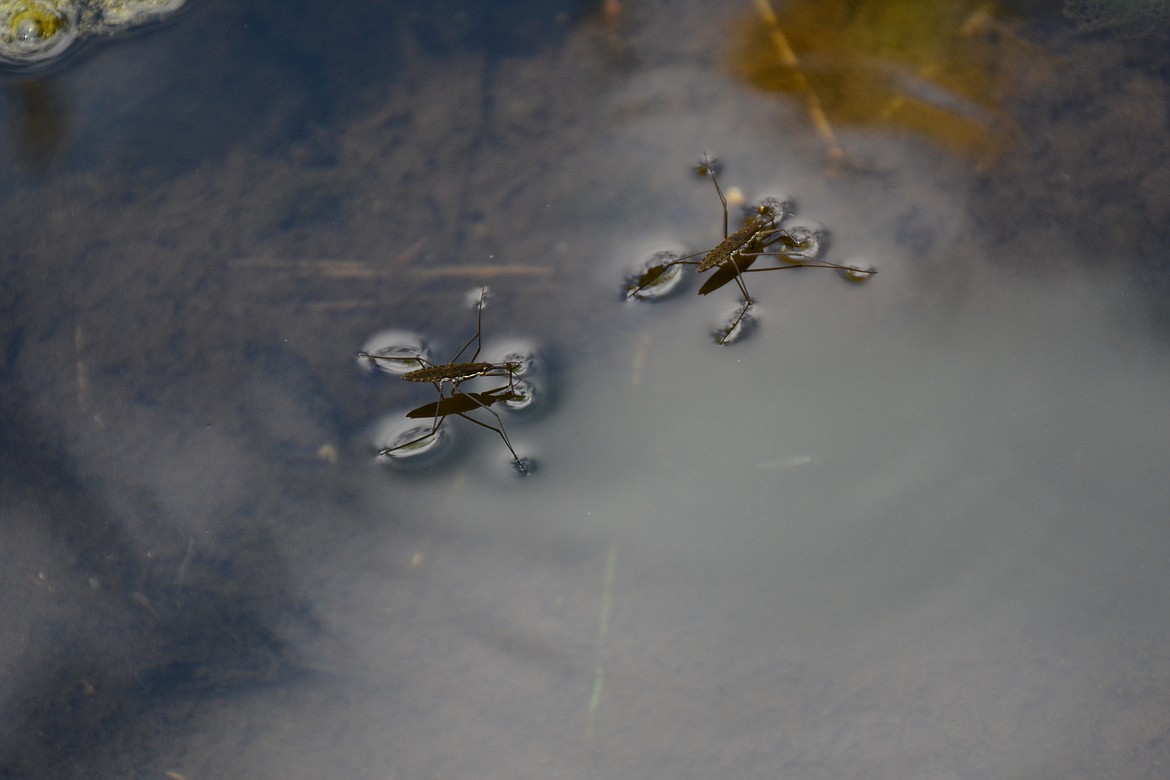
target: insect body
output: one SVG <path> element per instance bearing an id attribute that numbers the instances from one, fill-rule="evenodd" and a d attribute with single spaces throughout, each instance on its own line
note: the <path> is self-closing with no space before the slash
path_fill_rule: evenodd
<path id="1" fill-rule="evenodd" d="M 730 236 L 726 236 L 720 244 L 710 250 L 698 265 L 696 271 L 701 273 L 726 263 L 734 262 L 736 256 L 752 244 L 777 231 L 776 225 L 777 209 L 770 204 L 766 203 L 759 206 L 755 215 L 749 217 L 743 226 Z M 724 200 L 725 216 L 726 222 L 726 204 Z"/>
<path id="2" fill-rule="evenodd" d="M 723 240 L 708 252 L 698 264 L 696 271 L 702 273 L 717 267 L 726 267 L 733 273 L 747 303 L 751 304 L 752 300 L 737 272 L 741 269 L 738 260 L 747 260 L 749 265 L 761 253 L 767 238 L 779 232 L 778 223 L 783 220 L 791 209 L 791 205 L 772 199 L 766 200 L 757 206 L 754 213 L 746 219 L 743 225 L 732 234 L 728 235 L 728 207 L 727 200 L 718 182 L 715 166 L 705 154 L 698 170 L 700 174 L 710 176 L 722 205 L 723 217 Z M 750 249 L 760 249 L 751 253 Z"/>
<path id="3" fill-rule="evenodd" d="M 405 381 L 432 383 L 444 381 L 461 382 L 477 377 L 490 375 L 492 371 L 498 369 L 498 364 L 483 362 L 471 362 L 467 363 L 455 363 L 440 365 L 432 365 L 407 372 L 400 377 Z"/>
<path id="4" fill-rule="evenodd" d="M 417 363 L 420 367 L 401 374 L 401 379 L 408 382 L 432 384 L 438 393 L 436 401 L 407 412 L 407 418 L 433 418 L 430 430 L 412 439 L 383 448 L 378 453 L 383 456 L 411 448 L 434 437 L 445 420 L 451 416 L 461 417 L 476 425 L 497 432 L 512 455 L 516 468 L 523 474 L 528 475 L 528 468 L 512 446 L 505 430 L 502 418 L 491 406 L 501 401 L 519 404 L 528 399 L 528 391 L 524 383 L 516 379 L 525 367 L 517 360 L 495 362 L 477 361 L 482 347 L 481 337 L 482 313 L 486 288 L 482 288 L 479 301 L 476 332 L 448 363 L 433 364 L 419 354 L 409 357 L 360 352 L 358 356 L 375 364 L 382 360 L 393 360 L 399 363 L 409 360 Z M 461 387 L 462 383 L 482 377 L 507 378 L 507 384 L 487 391 L 464 391 Z M 494 417 L 497 424 L 492 425 L 470 415 L 481 409 Z M 470 361 L 457 362 L 473 343 L 477 344 Z"/>

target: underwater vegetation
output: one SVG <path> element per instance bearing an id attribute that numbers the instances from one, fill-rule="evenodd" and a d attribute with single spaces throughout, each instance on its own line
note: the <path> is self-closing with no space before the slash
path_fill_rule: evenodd
<path id="1" fill-rule="evenodd" d="M 792 0 L 778 14 L 769 0 L 754 0 L 755 12 L 741 21 L 732 54 L 732 68 L 747 82 L 763 90 L 786 93 L 805 103 L 811 120 L 837 163 L 845 157 L 832 130 L 836 124 L 897 130 L 924 137 L 945 148 L 986 163 L 1006 141 L 1012 126 L 1001 105 L 1010 90 L 1013 63 L 1033 50 L 1018 39 L 992 3 L 975 0 Z"/>
<path id="2" fill-rule="evenodd" d="M 1064 0 L 1064 14 L 1076 22 L 1078 29 L 1085 31 L 1109 30 L 1124 36 L 1136 37 L 1153 33 L 1165 33 L 1170 26 L 1170 0 Z"/>
<path id="3" fill-rule="evenodd" d="M 86 36 L 119 32 L 144 22 L 161 18 L 174 12 L 184 4 L 186 0 L 0 0 L 0 62 L 17 65 L 26 65 L 51 61 L 71 47 L 74 42 Z"/>

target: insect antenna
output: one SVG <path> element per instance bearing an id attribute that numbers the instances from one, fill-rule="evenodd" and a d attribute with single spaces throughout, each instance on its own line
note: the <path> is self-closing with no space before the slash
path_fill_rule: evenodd
<path id="1" fill-rule="evenodd" d="M 452 363 L 457 363 L 465 350 L 474 342 L 476 343 L 476 349 L 474 353 L 467 362 L 475 362 L 480 353 L 482 346 L 481 338 L 482 318 L 482 313 L 484 308 L 487 286 L 482 286 L 480 292 L 480 298 L 476 304 L 477 314 L 477 321 L 476 332 L 460 350 L 455 355 L 449 362 Z"/>
<path id="2" fill-rule="evenodd" d="M 728 204 L 725 196 L 717 179 L 717 174 L 718 162 L 710 159 L 705 152 L 703 158 L 697 170 L 701 176 L 709 176 L 713 182 L 722 205 L 723 211 L 723 235 L 726 240 L 728 233 Z"/>

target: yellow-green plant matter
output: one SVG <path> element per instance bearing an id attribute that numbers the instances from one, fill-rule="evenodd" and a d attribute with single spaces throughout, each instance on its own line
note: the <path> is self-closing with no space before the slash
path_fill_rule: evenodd
<path id="1" fill-rule="evenodd" d="M 35 63 L 53 59 L 66 50 L 77 39 L 86 35 L 114 33 L 147 21 L 168 15 L 183 5 L 186 0 L 0 0 L 0 62 L 19 64 Z"/>
<path id="2" fill-rule="evenodd" d="M 1011 124 L 1001 106 L 1012 79 L 1012 70 L 1032 51 L 1015 36 L 992 3 L 969 0 L 792 0 L 778 13 L 768 0 L 754 0 L 756 11 L 742 22 L 733 55 L 733 67 L 747 82 L 766 90 L 790 93 L 804 101 L 813 122 L 835 159 L 843 157 L 833 126 L 856 125 L 898 129 L 927 137 L 945 147 L 987 162 L 1006 139 Z"/>

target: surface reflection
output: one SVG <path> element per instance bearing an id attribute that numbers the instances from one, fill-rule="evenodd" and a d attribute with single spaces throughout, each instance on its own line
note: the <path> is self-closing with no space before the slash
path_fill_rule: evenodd
<path id="1" fill-rule="evenodd" d="M 681 266 L 694 266 L 697 273 L 711 272 L 699 288 L 698 295 L 707 295 L 734 282 L 744 300 L 712 334 L 715 343 L 723 347 L 738 342 L 753 328 L 755 320 L 752 310 L 756 302 L 747 289 L 746 274 L 770 271 L 821 268 L 837 270 L 849 281 L 861 282 L 876 274 L 876 268 L 832 263 L 818 258 L 828 239 L 828 232 L 819 225 L 784 223 L 795 210 L 794 202 L 766 196 L 756 204 L 745 208 L 733 232 L 729 233 L 729 202 L 718 182 L 715 163 L 705 156 L 697 169 L 700 176 L 711 179 L 721 204 L 723 221 L 722 240 L 713 247 L 702 252 L 680 256 L 671 250 L 658 250 L 625 279 L 624 292 L 627 300 L 656 300 L 666 297 L 676 289 L 681 278 Z M 733 202 L 742 205 L 743 197 L 737 190 L 732 190 Z M 756 265 L 763 257 L 775 264 Z"/>
<path id="2" fill-rule="evenodd" d="M 14 107 L 14 115 L 19 118 L 17 126 L 9 131 L 10 137 L 15 136 L 14 146 L 22 163 L 40 173 L 47 172 L 59 153 L 70 131 L 70 102 L 53 81 L 31 79 L 13 82 L 7 85 L 8 96 Z"/>
<path id="3" fill-rule="evenodd" d="M 1045 16 L 1046 45 L 1076 52 L 1058 82 L 1026 85 L 1025 135 L 1005 163 L 980 173 L 923 143 L 844 129 L 842 143 L 878 165 L 826 174 L 822 142 L 798 105 L 762 97 L 715 68 L 729 43 L 708 2 L 646 7 L 607 3 L 601 17 L 520 1 L 472 9 L 466 18 L 370 5 L 359 11 L 321 5 L 310 33 L 270 6 L 209 5 L 170 30 L 103 49 L 59 77 L 76 87 L 70 144 L 40 184 L 15 180 L 0 205 L 6 252 L 0 266 L 0 520 L 0 620 L 0 776 L 7 777 L 849 777 L 1159 777 L 1165 764 L 1167 527 L 1170 364 L 1149 291 L 1163 278 L 1169 196 L 1156 165 L 1170 139 L 1160 76 Z M 833 233 L 827 259 L 881 270 L 867 285 L 844 284 L 836 271 L 751 274 L 753 334 L 726 350 L 702 338 L 740 304 L 738 261 L 710 296 L 689 292 L 641 306 L 616 293 L 630 266 L 660 250 L 682 256 L 722 240 L 712 185 L 686 176 L 703 150 L 722 157 L 746 204 L 783 191 Z M 386 418 L 459 437 L 419 469 L 382 468 L 370 443 L 371 427 Z M 497 296 L 484 316 L 480 354 L 465 296 L 489 284 Z M 364 32 L 380 45 L 348 47 L 365 67 L 349 82 L 337 42 Z M 421 357 L 447 373 L 439 388 L 401 380 Z M 508 438 L 442 416 L 486 413 L 500 412 Z M 532 409 L 503 412 L 520 380 L 535 382 Z M 458 363 L 506 366 L 479 387 Z M 513 454 L 543 464 L 531 478 L 517 478 Z"/>
<path id="4" fill-rule="evenodd" d="M 432 419 L 430 427 L 412 427 L 393 433 L 398 426 L 380 426 L 376 439 L 379 456 L 396 461 L 434 451 L 440 430 L 448 418 L 457 417 L 498 434 L 511 455 L 517 471 L 526 477 L 531 472 L 531 459 L 518 456 L 509 439 L 503 418 L 495 407 L 498 403 L 504 411 L 529 409 L 537 398 L 531 380 L 520 378 L 528 375 L 537 361 L 535 355 L 512 352 L 499 361 L 486 360 L 483 351 L 483 311 L 488 299 L 488 288 L 483 286 L 472 300 L 477 315 L 475 333 L 446 363 L 434 363 L 418 351 L 410 352 L 393 345 L 388 351 L 358 352 L 358 359 L 373 369 L 385 363 L 387 372 L 398 374 L 403 381 L 432 385 L 438 394 L 436 400 L 406 412 L 406 419 Z M 501 381 L 506 384 L 484 390 L 484 384 L 497 384 Z M 483 419 L 486 413 L 496 422 Z"/>

